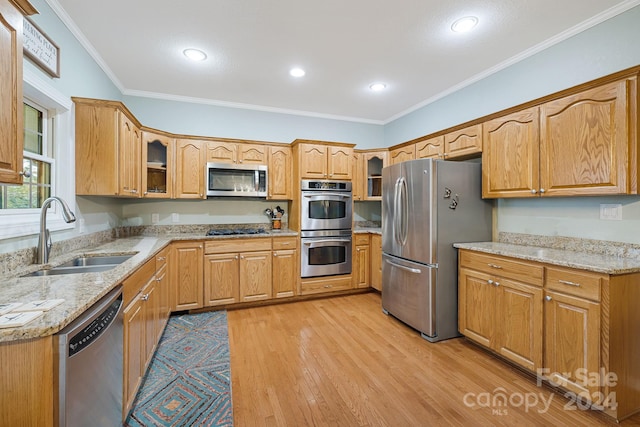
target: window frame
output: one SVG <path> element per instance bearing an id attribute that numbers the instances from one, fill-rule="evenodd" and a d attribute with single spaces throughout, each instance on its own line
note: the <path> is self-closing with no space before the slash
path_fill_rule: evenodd
<path id="1" fill-rule="evenodd" d="M 48 154 L 52 160 L 52 189 L 51 194 L 62 198 L 69 206 L 72 211 L 76 212 L 75 187 L 75 157 L 73 133 L 74 120 L 72 112 L 73 103 L 70 97 L 64 95 L 35 73 L 25 67 L 23 71 L 23 97 L 44 108 L 48 111 L 48 117 L 54 117 L 54 125 L 52 130 L 53 144 L 53 152 Z M 0 214 L 0 240 L 4 239 L 37 235 L 40 227 L 40 209 L 1 209 Z M 53 202 L 47 214 L 47 228 L 51 231 L 69 230 L 76 227 L 75 223 L 68 224 L 63 220 L 59 204 Z"/>

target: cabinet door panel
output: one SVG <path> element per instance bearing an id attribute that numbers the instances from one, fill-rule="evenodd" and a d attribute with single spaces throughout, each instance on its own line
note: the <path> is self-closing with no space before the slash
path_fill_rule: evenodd
<path id="1" fill-rule="evenodd" d="M 431 138 L 427 140 L 418 142 L 415 147 L 416 153 L 416 158 L 442 158 L 444 154 L 444 136 L 438 136 L 440 137 Z"/>
<path id="2" fill-rule="evenodd" d="M 539 186 L 539 113 L 538 106 L 486 122 L 483 126 L 483 198 L 536 197 Z"/>
<path id="3" fill-rule="evenodd" d="M 487 347 L 491 348 L 494 340 L 495 295 L 495 288 L 488 283 L 491 276 L 474 271 L 461 268 L 459 271 L 459 329 L 462 334 Z"/>
<path id="4" fill-rule="evenodd" d="M 301 178 L 307 178 L 312 179 L 316 178 L 323 179 L 327 177 L 327 151 L 326 146 L 322 145 L 306 144 L 302 144 L 301 149 L 300 168 Z"/>
<path id="5" fill-rule="evenodd" d="M 395 149 L 390 151 L 389 156 L 391 165 L 403 162 L 403 161 L 414 160 L 416 157 L 416 150 L 415 144 Z"/>
<path id="6" fill-rule="evenodd" d="M 370 261 L 371 267 L 371 286 L 378 291 L 382 291 L 382 239 L 381 235 L 377 234 L 373 234 L 371 237 L 371 257 Z"/>
<path id="7" fill-rule="evenodd" d="M 238 163 L 247 164 L 252 164 L 267 165 L 267 154 L 266 147 L 263 145 L 246 143 L 242 143 L 237 145 L 238 157 Z"/>
<path id="8" fill-rule="evenodd" d="M 126 416 L 133 402 L 144 372 L 145 358 L 145 314 L 143 308 L 143 302 L 138 295 L 130 305 L 123 311 L 124 321 L 124 326 L 123 330 L 124 340 L 124 380 L 123 411 Z"/>
<path id="9" fill-rule="evenodd" d="M 297 250 L 279 250 L 273 252 L 273 296 L 276 298 L 288 297 L 293 296 L 297 293 L 297 278 L 299 275 L 297 272 Z"/>
<path id="10" fill-rule="evenodd" d="M 630 134 L 628 87 L 631 81 L 625 80 L 605 85 L 541 105 L 540 171 L 542 187 L 547 195 L 565 196 L 572 195 L 605 194 L 622 194 L 628 192 L 630 183 L 627 174 L 630 154 L 628 150 Z"/>
<path id="11" fill-rule="evenodd" d="M 176 144 L 176 198 L 184 198 L 199 199 L 204 197 L 204 178 L 205 174 L 204 165 L 204 149 L 203 145 L 200 141 L 192 140 L 178 140 Z"/>
<path id="12" fill-rule="evenodd" d="M 591 385 L 581 380 L 580 373 L 586 378 L 585 372 L 597 374 L 600 367 L 600 305 L 583 299 L 552 292 L 546 292 L 547 297 L 552 299 L 544 302 L 545 338 L 544 366 L 549 369 L 549 376 L 550 380 L 576 393 L 591 397 L 600 388 L 596 385 Z"/>
<path id="13" fill-rule="evenodd" d="M 352 158 L 353 148 L 330 146 L 328 148 L 328 163 L 329 179 L 346 180 L 352 180 Z"/>
<path id="14" fill-rule="evenodd" d="M 235 303 L 239 301 L 239 256 L 236 252 L 232 254 L 213 254 L 205 256 L 204 298 L 206 306 L 211 306 Z"/>
<path id="15" fill-rule="evenodd" d="M 198 242 L 182 242 L 172 244 L 171 265 L 171 269 L 173 292 L 172 305 L 173 311 L 193 309 L 203 307 L 203 244 Z"/>
<path id="16" fill-rule="evenodd" d="M 448 159 L 465 156 L 482 152 L 482 129 L 481 125 L 474 125 L 469 127 L 456 131 L 444 135 L 444 156 Z"/>
<path id="17" fill-rule="evenodd" d="M 272 284 L 271 280 L 272 276 L 272 255 L 271 251 L 262 251 L 260 252 L 248 252 L 240 254 L 240 295 L 241 301 L 252 301 L 272 298 Z"/>
<path id="18" fill-rule="evenodd" d="M 364 288 L 369 287 L 370 283 L 370 246 L 368 245 L 356 246 L 354 260 L 355 261 L 353 270 L 354 276 L 354 284 L 356 288 Z"/>
<path id="19" fill-rule="evenodd" d="M 269 151 L 269 164 L 268 175 L 269 199 L 280 200 L 288 200 L 292 199 L 292 152 L 290 147 L 286 146 L 280 147 L 270 146 Z"/>
<path id="20" fill-rule="evenodd" d="M 542 366 L 543 316 L 543 307 L 542 303 L 543 293 L 542 288 L 527 285 L 501 278 L 499 282 L 496 306 L 497 311 L 496 326 L 499 332 L 496 348 L 499 353 L 505 357 L 534 372 Z"/>

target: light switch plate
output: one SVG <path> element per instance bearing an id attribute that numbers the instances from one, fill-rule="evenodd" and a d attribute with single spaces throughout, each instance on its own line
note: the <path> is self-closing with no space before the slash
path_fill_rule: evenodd
<path id="1" fill-rule="evenodd" d="M 159 221 L 159 213 L 152 213 L 151 218 L 152 225 L 153 224 L 157 224 Z"/>
<path id="2" fill-rule="evenodd" d="M 179 214 L 177 213 L 172 213 L 172 222 L 174 223 L 178 223 L 179 221 Z"/>
<path id="3" fill-rule="evenodd" d="M 600 220 L 622 220 L 622 204 L 600 204 Z"/>

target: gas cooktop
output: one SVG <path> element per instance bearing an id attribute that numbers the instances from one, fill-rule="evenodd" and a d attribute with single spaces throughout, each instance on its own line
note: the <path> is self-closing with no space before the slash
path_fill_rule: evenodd
<path id="1" fill-rule="evenodd" d="M 211 229 L 205 234 L 209 236 L 226 235 L 233 235 L 256 234 L 265 234 L 266 230 L 262 228 L 237 228 L 233 229 Z"/>

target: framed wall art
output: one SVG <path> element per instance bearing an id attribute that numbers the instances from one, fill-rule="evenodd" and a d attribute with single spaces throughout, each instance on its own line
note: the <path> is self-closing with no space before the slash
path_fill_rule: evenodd
<path id="1" fill-rule="evenodd" d="M 56 78 L 60 78 L 60 48 L 38 27 L 26 16 L 23 21 L 23 49 L 24 55 L 31 59 L 37 65 L 51 76 Z"/>

